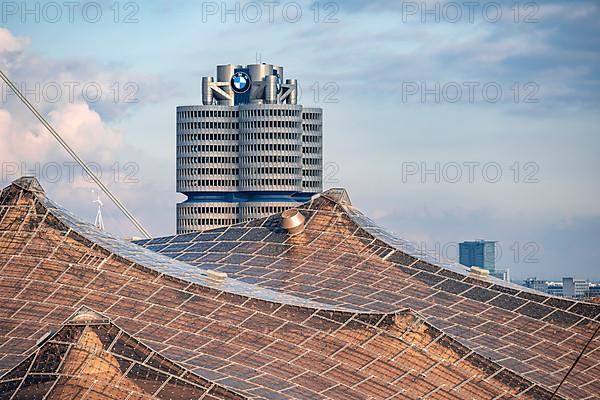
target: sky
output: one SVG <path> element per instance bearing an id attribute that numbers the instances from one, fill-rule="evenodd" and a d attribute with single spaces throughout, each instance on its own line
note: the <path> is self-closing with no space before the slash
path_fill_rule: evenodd
<path id="1" fill-rule="evenodd" d="M 600 160 L 600 4 L 593 0 L 527 2 L 373 1 L 190 2 L 176 1 L 102 2 L 3 2 L 0 11 L 0 67 L 57 129 L 154 236 L 175 234 L 175 204 L 185 198 L 175 192 L 175 106 L 201 104 L 201 76 L 214 75 L 217 64 L 266 62 L 285 66 L 285 76 L 299 79 L 301 104 L 324 109 L 324 185 L 347 188 L 354 205 L 387 229 L 448 261 L 457 261 L 457 242 L 480 239 L 498 241 L 497 267 L 510 268 L 513 279 L 574 277 L 600 280 L 600 264 L 597 247 L 600 236 L 599 168 Z M 5 186 L 22 174 L 36 174 L 50 197 L 91 223 L 96 215 L 95 187 L 4 84 L 0 89 L 0 183 Z M 104 195 L 105 229 L 124 238 L 140 235 Z"/>

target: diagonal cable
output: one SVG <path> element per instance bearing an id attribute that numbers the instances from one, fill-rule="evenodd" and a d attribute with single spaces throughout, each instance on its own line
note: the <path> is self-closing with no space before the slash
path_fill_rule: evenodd
<path id="1" fill-rule="evenodd" d="M 101 181 L 87 165 L 77 154 L 64 140 L 60 135 L 46 120 L 25 97 L 9 79 L 1 69 L 0 71 L 0 76 L 3 80 L 52 135 L 67 152 L 81 167 L 114 203 L 117 207 L 132 223 L 146 238 L 151 238 L 150 234 L 123 204 Z"/>
<path id="2" fill-rule="evenodd" d="M 600 330 L 600 323 L 598 326 L 574 362 L 558 386 L 555 390 L 549 400 L 553 400 L 558 393 L 560 389 L 563 384 L 567 379 L 586 351 L 588 347 Z"/>

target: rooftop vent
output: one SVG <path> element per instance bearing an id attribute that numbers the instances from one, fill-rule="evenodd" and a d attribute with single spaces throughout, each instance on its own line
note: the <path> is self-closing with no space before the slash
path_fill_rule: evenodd
<path id="1" fill-rule="evenodd" d="M 213 270 L 207 270 L 206 272 L 209 280 L 215 282 L 221 283 L 222 282 L 227 278 L 227 274 L 226 273 Z"/>
<path id="2" fill-rule="evenodd" d="M 482 276 L 480 277 L 485 277 L 489 276 L 489 272 L 487 269 L 481 268 L 475 266 L 471 266 L 473 267 L 470 267 L 470 272 L 475 275 Z"/>
<path id="3" fill-rule="evenodd" d="M 305 226 L 304 225 L 305 219 L 303 215 L 296 208 L 292 208 L 283 212 L 281 215 L 282 219 L 281 226 L 283 228 L 287 231 L 289 235 L 295 235 L 300 233 L 304 231 Z"/>

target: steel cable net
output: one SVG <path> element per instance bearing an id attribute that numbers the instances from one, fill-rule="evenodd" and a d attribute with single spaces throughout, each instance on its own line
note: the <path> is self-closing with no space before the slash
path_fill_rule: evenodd
<path id="1" fill-rule="evenodd" d="M 371 234 L 362 225 L 370 221 L 349 213 L 347 196 L 319 196 L 299 209 L 305 218 L 305 230 L 291 237 L 282 227 L 280 215 L 207 232 L 144 240 L 136 244 L 125 242 L 80 221 L 46 197 L 36 183 L 28 179 L 9 186 L 0 193 L 0 330 L 0 385 L 33 353 L 50 342 L 58 346 L 48 364 L 63 357 L 60 345 L 89 344 L 88 348 L 101 349 L 90 332 L 87 340 L 44 338 L 48 331 L 79 325 L 92 331 L 112 357 L 134 363 L 119 369 L 120 380 L 131 378 L 136 385 L 150 394 L 174 364 L 188 373 L 168 373 L 185 381 L 196 375 L 205 382 L 222 384 L 214 398 L 227 398 L 229 392 L 244 398 L 383 398 L 398 395 L 408 398 L 549 398 L 598 324 L 599 307 L 589 304 L 555 299 L 493 280 L 424 262 L 387 244 L 388 238 Z M 589 350 L 559 391 L 560 399 L 594 398 L 586 382 L 594 382 L 593 367 L 598 365 L 597 341 L 592 341 Z M 116 341 L 99 332 L 111 323 L 120 329 Z M 207 278 L 206 269 L 227 273 L 227 278 L 218 283 Z M 98 318 L 88 311 L 74 318 L 81 304 L 103 316 Z M 135 363 L 150 369 L 138 381 Z M 102 370 L 116 374 L 115 364 L 107 361 Z M 155 354 L 165 361 L 159 365 L 152 361 Z M 559 354 L 554 361 L 547 354 Z"/>
<path id="2" fill-rule="evenodd" d="M 172 398 L 177 399 L 197 399 L 206 395 L 215 389 L 216 385 L 190 374 L 186 374 L 186 370 L 165 359 L 131 337 L 110 322 L 87 321 L 74 319 L 49 338 L 31 355 L 0 381 L 0 395 L 6 398 L 92 399 L 123 399 L 127 398 L 146 399 Z M 223 398 L 236 399 L 241 398 L 233 393 Z"/>

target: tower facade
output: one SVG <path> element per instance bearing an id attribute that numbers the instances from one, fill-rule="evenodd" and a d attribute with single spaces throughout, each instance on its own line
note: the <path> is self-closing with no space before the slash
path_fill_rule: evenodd
<path id="1" fill-rule="evenodd" d="M 467 241 L 459 243 L 459 263 L 468 267 L 475 266 L 486 269 L 492 273 L 496 272 L 495 262 L 496 258 L 495 247 L 496 241 L 477 240 L 479 241 Z"/>
<path id="2" fill-rule="evenodd" d="M 177 107 L 177 183 L 177 191 L 188 198 L 177 206 L 177 233 L 185 233 L 209 229 L 263 217 L 283 211 L 309 199 L 315 194 L 322 191 L 322 108 L 304 108 L 298 101 L 298 89 L 296 79 L 283 79 L 283 67 L 264 63 L 245 66 L 228 64 L 217 66 L 216 80 L 212 77 L 202 77 L 202 105 L 183 106 Z"/>

